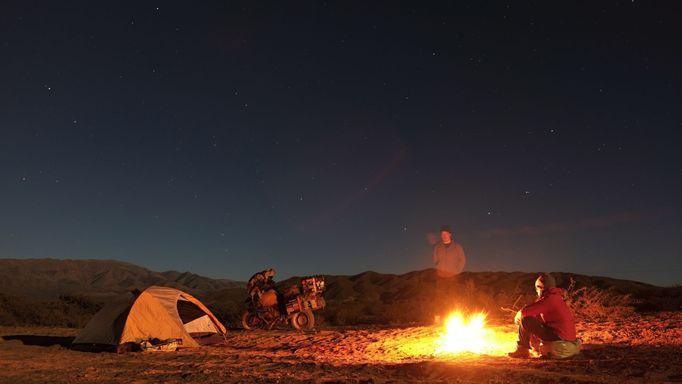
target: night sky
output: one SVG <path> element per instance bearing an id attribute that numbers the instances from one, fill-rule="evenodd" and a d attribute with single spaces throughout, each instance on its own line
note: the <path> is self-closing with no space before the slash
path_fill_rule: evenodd
<path id="1" fill-rule="evenodd" d="M 468 257 L 466 271 L 560 271 L 631 279 L 663 285 L 682 284 L 682 22 L 682 2 L 631 1 L 575 2 L 271 2 L 70 2 L 2 1 L 0 15 L 0 258 L 117 259 L 160 271 L 171 269 L 240 280 L 270 265 L 278 271 L 277 279 L 304 274 L 354 274 L 369 270 L 394 274 L 432 267 L 430 238 L 442 224 L 451 224 Z"/>

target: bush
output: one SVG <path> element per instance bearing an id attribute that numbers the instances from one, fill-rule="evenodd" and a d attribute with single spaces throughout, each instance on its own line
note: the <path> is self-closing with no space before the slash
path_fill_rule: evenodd
<path id="1" fill-rule="evenodd" d="M 575 281 L 571 278 L 571 282 L 566 292 L 566 301 L 578 318 L 595 321 L 620 317 L 631 315 L 634 311 L 634 306 L 635 302 L 629 294 L 621 294 L 608 289 L 585 286 L 575 289 Z"/>
<path id="2" fill-rule="evenodd" d="M 19 297 L 0 294 L 0 325 L 17 326 L 54 326 L 79 328 L 84 327 L 89 320 L 102 306 L 102 304 L 84 296 L 70 296 L 66 295 L 60 296 L 58 300 L 46 301 L 32 301 Z"/>

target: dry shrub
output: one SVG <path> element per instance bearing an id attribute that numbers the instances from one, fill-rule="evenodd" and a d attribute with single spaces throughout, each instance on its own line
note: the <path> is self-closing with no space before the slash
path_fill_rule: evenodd
<path id="1" fill-rule="evenodd" d="M 584 286 L 579 288 L 575 288 L 575 281 L 571 278 L 571 283 L 569 287 L 566 291 L 566 301 L 573 311 L 576 317 L 585 320 L 595 321 L 620 318 L 633 315 L 635 302 L 629 294 L 620 294 L 611 290 L 606 290 L 595 287 Z"/>
<path id="2" fill-rule="evenodd" d="M 241 327 L 241 317 L 244 306 L 242 302 L 234 300 L 236 301 L 214 302 L 203 302 L 211 311 L 226 327 L 231 328 Z"/>
<path id="3" fill-rule="evenodd" d="M 501 319 L 505 319 L 509 316 L 500 308 L 514 301 L 511 297 L 515 295 L 507 292 L 499 290 L 495 287 L 492 287 L 479 281 L 478 283 L 472 278 L 464 280 L 459 288 L 459 293 L 456 297 L 456 309 L 460 309 L 466 312 L 472 312 L 485 311 L 489 318 Z"/>
<path id="4" fill-rule="evenodd" d="M 102 307 L 101 303 L 85 296 L 71 295 L 61 295 L 58 300 L 46 301 L 32 301 L 25 298 L 0 294 L 0 325 L 17 326 L 49 326 L 72 327 L 79 328 L 84 327 L 91 317 Z"/>
<path id="5" fill-rule="evenodd" d="M 362 323 L 364 319 L 363 308 L 362 306 L 348 300 L 340 301 L 331 300 L 327 302 L 327 307 L 320 312 L 324 316 L 325 320 L 335 325 L 354 325 Z"/>

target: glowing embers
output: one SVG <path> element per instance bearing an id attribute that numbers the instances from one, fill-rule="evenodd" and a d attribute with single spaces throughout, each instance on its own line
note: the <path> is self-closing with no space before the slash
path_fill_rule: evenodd
<path id="1" fill-rule="evenodd" d="M 446 319 L 440 337 L 436 342 L 435 355 L 454 354 L 468 353 L 483 354 L 495 356 L 501 356 L 514 349 L 516 342 L 516 334 L 512 332 L 501 330 L 490 327 L 486 324 L 486 314 L 482 312 L 475 313 L 465 316 L 461 311 L 454 311 Z"/>

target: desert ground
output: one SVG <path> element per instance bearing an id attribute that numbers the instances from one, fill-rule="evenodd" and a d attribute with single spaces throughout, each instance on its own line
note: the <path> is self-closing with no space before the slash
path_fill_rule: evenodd
<path id="1" fill-rule="evenodd" d="M 79 330 L 66 328 L 40 328 L 0 327 L 0 383 L 217 383 L 258 382 L 298 383 L 392 383 L 415 382 L 446 383 L 663 383 L 682 382 L 682 312 L 663 312 L 649 315 L 634 314 L 624 319 L 578 324 L 579 335 L 584 342 L 583 350 L 579 355 L 567 360 L 533 359 L 513 359 L 503 356 L 504 350 L 514 338 L 514 328 L 506 324 L 490 325 L 502 338 L 500 349 L 487 354 L 462 353 L 452 354 L 435 352 L 443 328 L 438 326 L 379 328 L 356 328 L 322 327 L 314 331 L 302 332 L 282 328 L 270 331 L 230 330 L 225 341 L 217 344 L 172 352 L 133 352 L 125 354 L 82 352 L 69 349 L 69 343 Z"/>

